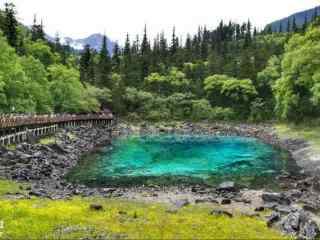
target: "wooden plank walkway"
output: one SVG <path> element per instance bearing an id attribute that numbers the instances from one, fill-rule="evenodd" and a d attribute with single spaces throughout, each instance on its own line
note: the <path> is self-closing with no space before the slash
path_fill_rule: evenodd
<path id="1" fill-rule="evenodd" d="M 97 125 L 106 126 L 111 132 L 114 118 L 111 112 L 110 113 L 92 114 L 73 115 L 69 114 L 51 115 L 0 115 L 0 145 L 8 145 L 27 141 L 38 137 L 55 133 L 59 128 L 73 127 L 81 125 L 87 125 L 92 126 Z"/>

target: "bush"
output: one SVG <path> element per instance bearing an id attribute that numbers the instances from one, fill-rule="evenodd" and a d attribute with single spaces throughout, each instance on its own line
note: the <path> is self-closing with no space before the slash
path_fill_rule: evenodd
<path id="1" fill-rule="evenodd" d="M 229 108 L 215 107 L 211 109 L 210 120 L 214 121 L 217 120 L 234 120 L 238 117 L 237 116 L 236 112 L 233 109 Z"/>
<path id="2" fill-rule="evenodd" d="M 191 119 L 196 121 L 199 120 L 205 120 L 210 118 L 212 110 L 212 108 L 208 100 L 204 99 L 200 99 L 202 100 L 196 100 L 192 102 L 192 110 Z"/>
<path id="3" fill-rule="evenodd" d="M 151 111 L 150 111 L 145 118 L 146 120 L 153 121 L 157 122 L 163 120 L 168 120 L 170 119 L 170 115 L 169 111 L 160 111 L 162 112 L 155 110 Z"/>

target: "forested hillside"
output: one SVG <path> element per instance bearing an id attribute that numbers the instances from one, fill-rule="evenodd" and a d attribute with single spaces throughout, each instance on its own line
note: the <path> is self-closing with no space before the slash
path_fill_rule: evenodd
<path id="1" fill-rule="evenodd" d="M 58 37 L 54 44 L 46 42 L 42 24 L 35 22 L 30 30 L 17 23 L 15 9 L 12 4 L 7 4 L 0 17 L 0 28 L 2 32 L 0 39 L 0 111 L 5 113 L 16 112 L 84 112 L 99 111 L 100 107 L 108 106 L 118 114 L 132 119 L 161 120 L 173 119 L 182 120 L 245 120 L 260 121 L 274 119 L 300 120 L 306 118 L 318 117 L 320 113 L 319 105 L 320 95 L 320 64 L 317 60 L 320 53 L 320 27 L 315 15 L 313 22 L 302 28 L 293 25 L 289 32 L 272 33 L 270 27 L 262 32 L 257 31 L 250 21 L 240 24 L 232 22 L 225 23 L 221 21 L 216 29 L 210 30 L 206 27 L 200 27 L 196 35 L 188 35 L 183 42 L 173 28 L 171 39 L 167 39 L 164 33 L 160 33 L 154 40 L 149 39 L 146 26 L 142 37 L 134 37 L 127 35 L 124 46 L 115 45 L 112 56 L 109 55 L 106 37 L 99 53 L 87 45 L 80 55 L 74 53 L 70 47 L 61 45 Z"/>

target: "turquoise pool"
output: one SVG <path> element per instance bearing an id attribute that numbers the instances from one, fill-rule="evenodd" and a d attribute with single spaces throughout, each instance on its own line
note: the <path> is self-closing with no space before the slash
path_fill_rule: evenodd
<path id="1" fill-rule="evenodd" d="M 111 148 L 107 147 L 98 153 L 88 155 L 68 174 L 68 179 L 73 182 L 94 186 L 116 186 L 194 184 L 205 184 L 212 185 L 227 180 L 233 180 L 247 186 L 258 186 L 273 185 L 275 177 L 283 171 L 295 171 L 296 167 L 287 152 L 277 149 L 254 138 L 238 137 L 223 137 L 192 135 L 186 135 L 164 134 L 166 135 L 134 136 L 114 140 Z"/>

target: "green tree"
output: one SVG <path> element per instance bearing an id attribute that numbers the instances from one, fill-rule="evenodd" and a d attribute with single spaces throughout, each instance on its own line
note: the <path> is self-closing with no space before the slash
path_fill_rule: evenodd
<path id="1" fill-rule="evenodd" d="M 43 28 L 43 24 L 42 20 L 40 24 L 37 23 L 37 19 L 35 14 L 34 19 L 34 21 L 32 26 L 31 29 L 31 37 L 32 41 L 45 40 L 45 34 Z"/>
<path id="2" fill-rule="evenodd" d="M 204 84 L 204 89 L 207 93 L 207 95 L 210 100 L 212 105 L 217 106 L 226 107 L 230 107 L 236 110 L 240 116 L 248 118 L 250 102 L 257 96 L 257 92 L 251 80 L 247 79 L 240 80 L 224 75 L 214 75 L 205 79 Z"/>
<path id="3" fill-rule="evenodd" d="M 104 34 L 102 45 L 99 55 L 98 70 L 98 83 L 100 86 L 104 86 L 110 88 L 111 88 L 112 83 L 111 82 L 111 61 L 108 50 L 107 45 L 107 38 Z M 86 48 L 83 54 L 81 59 L 80 68 L 82 73 L 81 77 L 82 81 L 88 81 L 89 76 L 90 68 L 92 68 L 91 63 L 92 65 L 92 58 L 90 48 Z"/>
<path id="4" fill-rule="evenodd" d="M 95 83 L 94 64 L 94 57 L 90 48 L 90 45 L 86 45 L 81 55 L 80 60 L 79 66 L 80 68 L 80 78 L 81 82 L 93 83 Z M 111 71 L 109 70 L 107 65 L 107 69 L 102 68 L 100 69 L 107 72 L 107 73 Z M 107 85 L 106 85 L 104 86 L 109 86 Z"/>
<path id="5" fill-rule="evenodd" d="M 112 67 L 113 71 L 119 73 L 120 69 L 121 60 L 120 57 L 121 54 L 119 45 L 117 44 L 119 43 L 115 43 L 113 51 L 112 60 Z"/>
<path id="6" fill-rule="evenodd" d="M 305 35 L 295 34 L 290 40 L 286 47 L 286 50 L 281 64 L 282 68 L 281 78 L 277 80 L 274 87 L 274 91 L 276 102 L 276 110 L 278 117 L 282 119 L 299 120 L 308 117 L 318 117 L 320 112 L 318 101 L 319 91 L 319 75 L 320 65 L 319 61 L 316 61 L 320 53 L 320 30 L 316 25 L 315 27 L 310 28 Z"/>
<path id="7" fill-rule="evenodd" d="M 4 33 L 7 38 L 8 42 L 12 47 L 17 48 L 18 44 L 18 34 L 17 32 L 18 22 L 16 18 L 16 16 L 15 5 L 12 3 L 6 3 L 5 5 L 5 9 L 4 28 Z"/>

